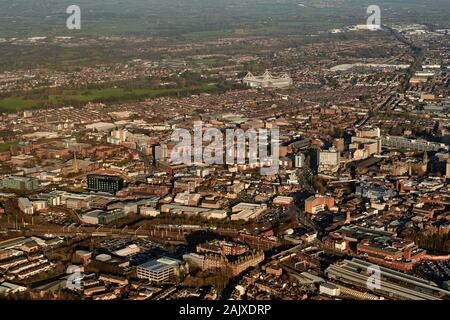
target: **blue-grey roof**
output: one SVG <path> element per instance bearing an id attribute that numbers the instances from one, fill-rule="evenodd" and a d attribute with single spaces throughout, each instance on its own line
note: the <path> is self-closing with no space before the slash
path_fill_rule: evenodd
<path id="1" fill-rule="evenodd" d="M 161 258 L 149 261 L 143 264 L 139 265 L 139 267 L 147 269 L 151 271 L 157 272 L 162 271 L 166 269 L 168 269 L 175 265 L 176 266 L 177 266 L 182 262 L 179 260 L 167 257 L 161 257 Z"/>

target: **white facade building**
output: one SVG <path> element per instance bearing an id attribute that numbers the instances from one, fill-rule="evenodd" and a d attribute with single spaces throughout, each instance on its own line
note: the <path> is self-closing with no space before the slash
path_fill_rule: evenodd
<path id="1" fill-rule="evenodd" d="M 321 172 L 337 172 L 339 168 L 340 162 L 340 153 L 337 149 L 332 148 L 328 150 L 321 150 L 319 153 L 319 164 L 318 171 Z"/>
<path id="2" fill-rule="evenodd" d="M 167 257 L 162 257 L 162 258 L 155 260 L 150 261 L 141 265 L 137 266 L 137 274 L 138 278 L 150 280 L 150 281 L 159 283 L 168 280 L 172 276 L 178 275 L 181 261 Z"/>
<path id="3" fill-rule="evenodd" d="M 244 77 L 242 81 L 244 85 L 254 88 L 287 88 L 293 84 L 292 78 L 288 74 L 284 74 L 279 77 L 272 76 L 270 72 L 266 71 L 262 76 L 255 76 L 250 72 Z"/>

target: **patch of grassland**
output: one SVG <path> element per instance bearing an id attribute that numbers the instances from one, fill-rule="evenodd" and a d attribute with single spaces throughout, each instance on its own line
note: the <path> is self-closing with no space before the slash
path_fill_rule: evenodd
<path id="1" fill-rule="evenodd" d="M 141 89 L 111 88 L 86 90 L 87 89 L 77 90 L 66 90 L 58 94 L 50 95 L 44 99 L 28 99 L 21 97 L 11 97 L 0 99 L 0 112 L 14 112 L 26 109 L 30 109 L 42 107 L 54 107 L 66 105 L 78 105 L 90 102 L 111 102 L 134 101 L 154 97 L 175 95 L 176 96 L 186 96 L 186 95 L 212 91 L 217 88 L 217 84 L 201 84 L 201 85 L 179 88 L 167 88 L 153 89 L 155 88 Z"/>

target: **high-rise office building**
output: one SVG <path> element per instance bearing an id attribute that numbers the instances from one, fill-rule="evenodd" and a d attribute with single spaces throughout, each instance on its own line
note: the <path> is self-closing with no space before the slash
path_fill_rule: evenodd
<path id="1" fill-rule="evenodd" d="M 114 194 L 123 188 L 124 182 L 123 178 L 117 176 L 105 175 L 88 175 L 87 179 L 88 189 L 93 191 L 97 191 L 110 193 Z"/>

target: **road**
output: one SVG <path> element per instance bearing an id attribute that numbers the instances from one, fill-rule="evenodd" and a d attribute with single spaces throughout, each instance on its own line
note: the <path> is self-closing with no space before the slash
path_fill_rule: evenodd
<path id="1" fill-rule="evenodd" d="M 423 59 L 422 52 L 422 48 L 418 47 L 412 42 L 404 36 L 391 28 L 384 25 L 381 27 L 387 30 L 400 42 L 406 45 L 410 48 L 411 54 L 414 60 L 409 67 L 405 77 L 404 82 L 400 85 L 399 90 L 401 92 L 405 92 L 409 83 L 410 78 L 421 64 Z M 378 111 L 382 111 L 386 109 L 386 107 L 394 96 L 389 94 L 384 100 L 384 101 L 378 104 L 362 119 L 355 124 L 355 128 L 358 129 L 365 125 L 370 119 L 374 113 Z M 378 96 L 382 94 L 384 90 L 389 89 L 384 87 L 378 94 Z"/>

